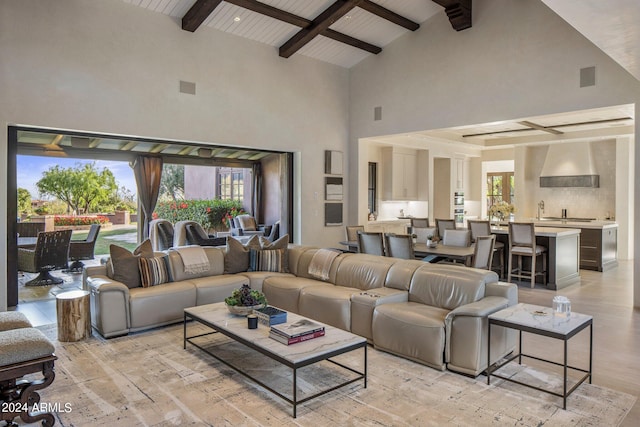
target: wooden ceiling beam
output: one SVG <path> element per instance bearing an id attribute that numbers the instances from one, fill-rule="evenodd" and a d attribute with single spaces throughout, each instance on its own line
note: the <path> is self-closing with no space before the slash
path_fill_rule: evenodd
<path id="1" fill-rule="evenodd" d="M 443 6 L 452 26 L 456 31 L 460 31 L 472 27 L 472 0 L 431 0 L 441 6 Z"/>
<path id="2" fill-rule="evenodd" d="M 226 0 L 226 2 L 269 17 L 282 21 L 301 28 L 305 28 L 311 25 L 312 21 L 266 4 L 255 0 Z"/>
<path id="3" fill-rule="evenodd" d="M 358 7 L 367 11 L 368 12 L 378 16 L 397 25 L 401 26 L 411 31 L 415 31 L 420 28 L 419 24 L 408 19 L 380 5 L 369 0 L 363 0 Z"/>
<path id="4" fill-rule="evenodd" d="M 330 6 L 314 19 L 309 27 L 302 29 L 280 47 L 279 51 L 280 57 L 288 58 L 307 44 L 314 38 L 330 27 L 335 22 L 361 3 L 363 0 L 338 0 Z"/>
<path id="5" fill-rule="evenodd" d="M 194 32 L 206 19 L 223 0 L 197 0 L 182 19 L 182 29 L 187 31 Z"/>
<path id="6" fill-rule="evenodd" d="M 227 2 L 246 9 L 290 24 L 301 28 L 306 29 L 313 25 L 313 21 L 282 10 L 255 0 L 226 0 Z M 380 53 L 382 48 L 328 28 L 320 33 L 320 34 L 326 37 L 374 54 Z"/>

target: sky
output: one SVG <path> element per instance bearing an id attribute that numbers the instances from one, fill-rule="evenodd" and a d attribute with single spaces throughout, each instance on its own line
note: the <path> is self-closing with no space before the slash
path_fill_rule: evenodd
<path id="1" fill-rule="evenodd" d="M 75 168 L 78 164 L 83 165 L 87 163 L 95 162 L 97 170 L 101 170 L 106 167 L 111 170 L 117 182 L 118 188 L 125 187 L 134 195 L 137 193 L 135 179 L 132 170 L 127 162 L 108 161 L 98 160 L 88 160 L 18 155 L 17 158 L 17 184 L 18 188 L 25 188 L 30 192 L 32 199 L 41 199 L 35 183 L 42 178 L 44 172 L 57 165 L 63 168 Z"/>

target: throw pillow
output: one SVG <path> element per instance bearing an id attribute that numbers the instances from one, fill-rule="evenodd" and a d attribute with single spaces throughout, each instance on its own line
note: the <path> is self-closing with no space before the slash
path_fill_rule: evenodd
<path id="1" fill-rule="evenodd" d="M 138 260 L 142 287 L 145 288 L 169 282 L 171 281 L 168 271 L 166 261 L 167 256 L 158 256 L 156 257 L 145 258 L 141 257 Z"/>
<path id="2" fill-rule="evenodd" d="M 285 249 L 268 249 L 260 250 L 250 249 L 250 254 L 249 271 L 284 272 L 283 267 L 283 262 L 285 253 Z"/>
<path id="3" fill-rule="evenodd" d="M 240 241 L 232 237 L 227 238 L 227 242 L 225 258 L 225 274 L 233 274 L 247 271 L 249 267 L 249 253 L 250 249 L 260 249 L 260 242 L 257 236 L 253 235 L 244 246 Z"/>
<path id="4" fill-rule="evenodd" d="M 110 246 L 110 260 L 112 264 L 113 275 L 111 278 L 116 281 L 122 282 L 130 288 L 136 288 L 141 286 L 141 279 L 138 261 L 139 258 L 148 258 L 153 257 L 153 251 L 150 240 L 147 239 L 143 242 L 131 252 L 125 248 L 112 244 Z"/>
<path id="5" fill-rule="evenodd" d="M 288 260 L 288 256 L 287 252 L 289 241 L 289 237 L 287 233 L 281 237 L 273 242 L 269 241 L 267 238 L 260 236 L 260 245 L 262 250 L 269 249 L 283 249 L 282 272 L 289 272 Z"/>

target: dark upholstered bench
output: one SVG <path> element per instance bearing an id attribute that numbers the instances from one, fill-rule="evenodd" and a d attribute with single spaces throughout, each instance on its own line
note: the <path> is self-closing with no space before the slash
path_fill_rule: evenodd
<path id="1" fill-rule="evenodd" d="M 0 419 L 11 425 L 14 419 L 19 416 L 25 423 L 32 423 L 42 420 L 42 426 L 53 426 L 55 422 L 54 416 L 49 412 L 33 411 L 35 405 L 40 402 L 40 397 L 36 390 L 44 389 L 52 383 L 55 377 L 54 368 L 54 362 L 57 358 L 54 353 L 55 347 L 40 330 L 33 328 L 28 320 L 21 313 L 13 312 L 1 312 L 0 317 L 0 401 L 3 409 L 0 413 Z M 28 380 L 22 379 L 26 375 L 38 373 L 42 373 L 42 379 Z"/>

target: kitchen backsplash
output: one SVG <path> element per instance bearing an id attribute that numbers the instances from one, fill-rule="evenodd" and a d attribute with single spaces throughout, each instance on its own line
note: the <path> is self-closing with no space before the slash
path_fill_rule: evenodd
<path id="1" fill-rule="evenodd" d="M 545 207 L 542 216 L 560 217 L 563 209 L 567 209 L 567 216 L 572 217 L 604 219 L 615 216 L 615 193 L 616 157 L 615 141 L 604 141 L 591 144 L 596 171 L 600 177 L 600 188 L 540 188 L 538 181 L 532 196 L 536 202 L 543 200 Z"/>
<path id="2" fill-rule="evenodd" d="M 387 220 L 396 219 L 400 214 L 400 210 L 402 209 L 405 216 L 422 217 L 428 217 L 428 202 L 424 201 L 404 201 L 400 202 L 396 201 L 379 201 L 377 220 Z"/>

